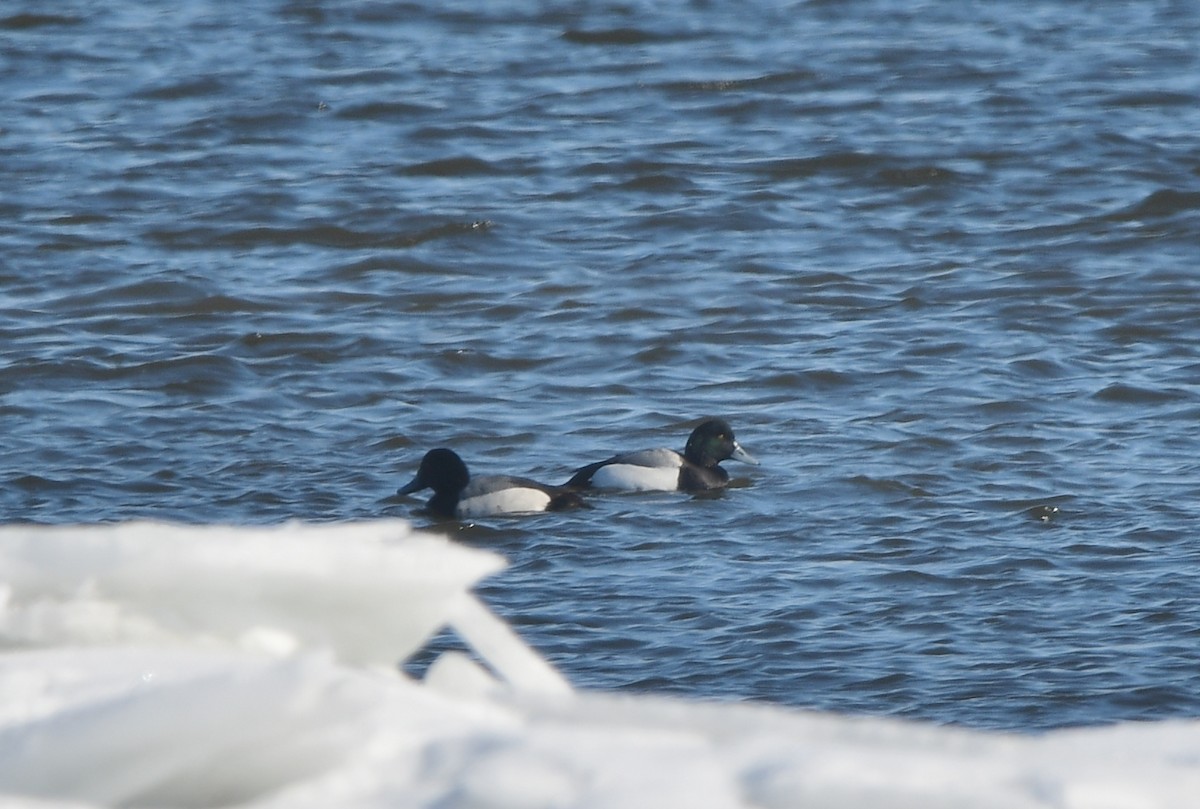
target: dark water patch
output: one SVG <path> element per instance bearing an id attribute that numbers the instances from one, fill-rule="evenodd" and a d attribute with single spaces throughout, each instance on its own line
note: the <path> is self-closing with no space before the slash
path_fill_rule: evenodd
<path id="1" fill-rule="evenodd" d="M 920 569 L 906 568 L 879 574 L 874 577 L 875 582 L 884 587 L 916 587 L 926 591 L 930 589 L 941 591 L 954 591 L 958 589 L 959 585 L 956 579 Z"/>
<path id="2" fill-rule="evenodd" d="M 459 122 L 452 126 L 431 124 L 424 124 L 412 130 L 413 142 L 434 144 L 443 150 L 452 145 L 467 144 L 475 148 L 480 144 L 506 144 L 515 134 L 511 129 L 489 126 L 480 121 Z M 535 127 L 530 126 L 527 134 L 532 138 L 538 133 Z"/>
<path id="3" fill-rule="evenodd" d="M 128 481 L 124 486 L 131 494 L 156 496 L 169 495 L 185 492 L 187 488 L 186 484 L 165 481 L 151 477 Z"/>
<path id="4" fill-rule="evenodd" d="M 681 94 L 738 93 L 752 90 L 785 92 L 791 89 L 803 89 L 816 77 L 815 73 L 801 69 L 784 71 L 748 78 L 726 79 L 709 79 L 669 81 L 656 85 L 666 92 Z"/>
<path id="5" fill-rule="evenodd" d="M 53 216 L 47 219 L 47 224 L 58 227 L 65 227 L 99 225 L 107 225 L 116 221 L 110 216 L 98 211 L 65 214 Z"/>
<path id="6" fill-rule="evenodd" d="M 1122 689 L 1108 695 L 1107 701 L 1123 715 L 1159 717 L 1172 715 L 1172 707 L 1184 703 L 1192 704 L 1192 711 L 1200 710 L 1200 700 L 1188 689 L 1182 686 L 1169 684 L 1155 684 L 1127 689 Z"/>
<path id="7" fill-rule="evenodd" d="M 664 34 L 657 33 L 638 28 L 628 27 L 606 29 L 569 29 L 563 32 L 562 39 L 573 44 L 592 45 L 612 45 L 623 46 L 636 45 L 668 41 L 675 38 Z"/>
<path id="8" fill-rule="evenodd" d="M 328 68 L 319 73 L 317 77 L 322 85 L 327 85 L 333 87 L 341 87 L 361 85 L 371 87 L 387 86 L 397 78 L 396 72 L 390 68 L 382 67 L 356 68 L 352 67 L 345 69 L 338 69 Z M 436 112 L 438 108 L 434 106 L 426 107 L 417 104 L 415 109 L 427 109 L 432 112 Z M 406 102 L 394 102 L 402 105 Z M 353 105 L 348 105 L 349 109 L 353 109 Z M 321 103 L 328 105 L 327 100 Z"/>
<path id="9" fill-rule="evenodd" d="M 953 357 L 972 352 L 976 347 L 965 342 L 949 339 L 921 341 L 903 348 L 899 355 L 915 358 L 940 358 Z"/>
<path id="10" fill-rule="evenodd" d="M 892 167 L 881 169 L 876 175 L 878 180 L 882 185 L 906 188 L 941 185 L 961 181 L 961 175 L 952 170 L 934 165 L 919 165 L 908 167 Z"/>
<path id="11" fill-rule="evenodd" d="M 1144 526 L 1138 526 L 1123 534 L 1123 539 L 1133 545 L 1146 546 L 1169 546 L 1189 537 L 1191 532 L 1173 529 L 1168 530 Z"/>
<path id="12" fill-rule="evenodd" d="M 652 322 L 659 322 L 671 319 L 675 314 L 668 309 L 653 309 L 639 305 L 631 305 L 622 307 L 610 312 L 605 320 L 617 324 L 638 324 Z"/>
<path id="13" fill-rule="evenodd" d="M 694 188 L 694 184 L 687 179 L 667 174 L 654 173 L 640 175 L 617 184 L 618 188 L 630 191 L 650 193 L 680 193 Z"/>
<path id="14" fill-rule="evenodd" d="M 774 159 L 749 163 L 741 167 L 754 174 L 773 180 L 786 180 L 805 179 L 824 174 L 864 176 L 887 159 L 877 155 L 852 151 L 848 152 L 836 152 L 810 157 L 801 157 Z"/>
<path id="15" fill-rule="evenodd" d="M 859 292 L 869 290 L 871 286 L 843 273 L 824 271 L 801 271 L 789 276 L 787 280 L 790 285 L 807 288 Z"/>
<path id="16" fill-rule="evenodd" d="M 194 315 L 199 317 L 228 314 L 258 313 L 272 310 L 273 305 L 269 303 L 221 294 L 210 294 L 192 301 L 173 312 L 168 310 L 166 314 Z"/>
<path id="17" fill-rule="evenodd" d="M 85 18 L 77 16 L 50 14 L 26 13 L 21 13 L 12 15 L 0 17 L 0 30 L 21 31 L 43 28 L 52 28 L 78 26 L 84 23 Z"/>
<path id="18" fill-rule="evenodd" d="M 786 391 L 797 390 L 810 383 L 807 375 L 797 372 L 785 372 L 765 375 L 756 380 L 757 385 L 766 389 L 775 388 Z"/>
<path id="19" fill-rule="evenodd" d="M 983 562 L 966 565 L 956 570 L 956 575 L 965 579 L 981 580 L 977 584 L 1001 583 L 1013 585 L 1012 576 L 1026 572 L 1041 573 L 1059 570 L 1060 566 L 1052 559 L 1045 556 L 1021 556 L 1003 552 L 997 558 Z"/>
<path id="20" fill-rule="evenodd" d="M 275 522 L 275 518 L 269 516 L 289 505 L 289 498 L 277 492 L 260 490 L 250 490 L 217 498 L 212 502 L 213 506 L 225 509 L 232 508 L 250 515 L 247 521 L 250 524 Z"/>
<path id="21" fill-rule="evenodd" d="M 403 435 L 399 434 L 385 437 L 369 445 L 368 449 L 375 450 L 382 452 L 393 452 L 412 449 L 415 445 L 414 440 L 411 436 Z"/>
<path id="22" fill-rule="evenodd" d="M 90 235 L 78 233 L 61 232 L 55 234 L 55 238 L 42 241 L 37 245 L 37 249 L 48 252 L 69 252 L 93 250 L 98 250 L 104 248 L 118 248 L 130 243 L 123 238 L 106 235 Z"/>
<path id="23" fill-rule="evenodd" d="M 1182 212 L 1200 209 L 1200 192 L 1190 192 L 1167 188 L 1156 190 L 1134 205 L 1108 215 L 1104 219 L 1111 221 L 1129 222 L 1160 219 L 1170 217 Z"/>
<path id="24" fill-rule="evenodd" d="M 485 176 L 499 173 L 499 169 L 490 162 L 471 156 L 460 156 L 429 161 L 408 165 L 397 170 L 399 174 L 407 176 L 451 177 Z"/>
<path id="25" fill-rule="evenodd" d="M 426 120 L 440 112 L 436 106 L 408 101 L 403 102 L 389 101 L 372 101 L 355 104 L 340 104 L 332 102 L 331 107 L 336 118 L 351 121 L 413 121 Z M 342 77 L 339 82 L 337 78 L 324 77 L 323 82 L 337 84 L 372 84 L 378 81 L 378 77 L 355 75 Z"/>
<path id="26" fill-rule="evenodd" d="M 1043 357 L 1035 357 L 1033 358 L 1024 358 L 1012 361 L 1008 365 L 1013 371 L 1022 376 L 1034 379 L 1045 380 L 1062 378 L 1073 373 L 1070 367 L 1057 360 Z"/>
<path id="27" fill-rule="evenodd" d="M 183 249 L 210 249 L 215 246 L 251 249 L 262 247 L 297 246 L 312 246 L 342 249 L 407 249 L 430 241 L 488 232 L 494 225 L 485 219 L 470 222 L 453 222 L 401 233 L 367 231 L 320 223 L 314 223 L 299 227 L 280 227 L 266 226 L 230 231 L 207 228 L 194 228 L 182 230 L 153 230 L 146 233 L 147 237 L 168 247 Z"/>
<path id="28" fill-rule="evenodd" d="M 676 345 L 656 345 L 633 354 L 633 360 L 638 363 L 652 365 L 661 365 L 669 363 L 685 355 Z"/>
<path id="29" fill-rule="evenodd" d="M 27 114 L 34 120 L 52 117 L 61 113 L 55 107 L 83 106 L 97 101 L 97 96 L 89 92 L 40 92 L 16 97 L 14 101 L 27 107 Z M 46 144 L 39 144 L 37 148 L 29 150 L 27 154 L 17 155 L 6 152 L 12 161 L 12 166 L 30 171 L 45 168 L 46 164 L 36 159 L 45 152 Z M 28 161 L 23 163 L 22 158 Z"/>
<path id="30" fill-rule="evenodd" d="M 859 474 L 847 478 L 848 483 L 865 488 L 869 491 L 882 494 L 898 494 L 907 497 L 926 499 L 933 497 L 934 493 L 922 485 L 911 483 L 895 478 L 882 478 Z"/>
<path id="31" fill-rule="evenodd" d="M 330 271 L 331 276 L 340 280 L 355 280 L 378 273 L 398 273 L 436 276 L 446 272 L 446 267 L 409 258 L 399 261 L 393 256 L 372 256 L 333 267 Z"/>
<path id="32" fill-rule="evenodd" d="M 129 364 L 122 364 L 103 370 L 98 376 L 111 382 L 122 383 L 140 390 L 157 391 L 169 396 L 187 398 L 196 397 L 205 398 L 230 392 L 238 393 L 240 385 L 253 379 L 253 375 L 241 361 L 214 354 L 194 354 Z"/>
<path id="33" fill-rule="evenodd" d="M 900 305 L 900 298 L 887 289 L 869 280 L 862 280 L 836 272 L 818 271 L 799 271 L 781 280 L 782 290 L 776 293 L 788 303 L 803 307 L 820 307 L 843 313 L 853 319 L 872 317 L 880 310 L 892 309 Z"/>
<path id="34" fill-rule="evenodd" d="M 1094 542 L 1076 542 L 1062 548 L 1064 559 L 1079 567 L 1091 570 L 1114 569 L 1129 569 L 1130 560 L 1151 559 L 1152 555 L 1146 547 L 1136 544 L 1113 545 Z"/>
<path id="35" fill-rule="evenodd" d="M 434 358 L 437 366 L 448 369 L 476 371 L 481 373 L 494 372 L 526 371 L 544 365 L 545 361 L 539 358 L 515 356 L 505 357 L 476 349 L 464 348 L 454 348 L 438 352 Z"/>
<path id="36" fill-rule="evenodd" d="M 1040 410 L 1040 403 L 1027 397 L 1013 399 L 999 399 L 977 402 L 970 405 L 970 409 L 975 410 L 981 418 L 993 422 L 991 426 L 981 434 L 985 437 L 994 438 L 999 441 L 1012 440 L 1018 442 L 1024 441 L 1026 446 L 1039 441 L 1038 431 L 1030 429 L 1028 418 Z"/>
<path id="37" fill-rule="evenodd" d="M 816 368 L 806 371 L 789 373 L 785 375 L 777 375 L 762 381 L 769 387 L 774 382 L 775 386 L 789 385 L 798 392 L 813 392 L 817 391 L 826 392 L 846 389 L 855 386 L 859 381 L 859 377 L 854 373 L 828 368 Z"/>
<path id="38" fill-rule="evenodd" d="M 10 478 L 6 484 L 27 493 L 46 493 L 73 489 L 76 485 L 74 481 L 54 479 L 34 474 L 23 474 Z"/>
<path id="39" fill-rule="evenodd" d="M 1108 99 L 1106 103 L 1115 107 L 1136 108 L 1165 108 L 1195 105 L 1200 102 L 1200 96 L 1189 93 L 1151 90 L 1137 93 L 1118 94 Z"/>
<path id="40" fill-rule="evenodd" d="M 902 702 L 910 698 L 904 695 L 912 685 L 912 679 L 908 674 L 900 672 L 891 672 L 849 681 L 845 687 L 851 691 L 884 691 L 892 695 L 894 700 Z"/>
<path id="41" fill-rule="evenodd" d="M 872 442 L 871 447 L 874 451 L 892 453 L 902 456 L 911 462 L 920 459 L 935 459 L 945 457 L 958 448 L 958 442 L 950 438 L 936 435 L 910 435 L 897 439 Z"/>
<path id="42" fill-rule="evenodd" d="M 181 279 L 151 278 L 130 283 L 99 287 L 87 292 L 67 295 L 47 302 L 45 306 L 52 311 L 82 315 L 92 328 L 103 329 L 117 325 L 116 331 L 122 330 L 114 316 L 135 315 L 162 316 L 205 316 L 225 314 L 262 312 L 268 308 L 266 304 L 256 301 L 213 292 L 208 286 Z"/>
<path id="43" fill-rule="evenodd" d="M 259 358 L 288 358 L 321 364 L 330 363 L 356 356 L 369 356 L 379 348 L 369 337 L 326 331 L 308 332 L 281 332 L 271 333 L 255 332 L 247 334 L 238 339 L 237 343 L 249 356 Z"/>
<path id="44" fill-rule="evenodd" d="M 1194 316 L 1190 306 L 1176 314 L 1172 314 L 1169 303 L 1164 302 L 1151 312 L 1133 313 L 1123 311 L 1117 316 L 1144 318 L 1140 321 L 1117 323 L 1099 330 L 1099 335 L 1113 345 L 1124 346 L 1143 346 L 1147 344 L 1156 344 L 1169 345 L 1177 331 L 1179 322 Z M 1150 318 L 1158 320 L 1163 322 L 1152 322 Z"/>
<path id="45" fill-rule="evenodd" d="M 1096 392 L 1093 396 L 1096 400 L 1109 403 L 1128 405 L 1158 405 L 1193 397 L 1193 393 L 1178 389 L 1170 389 L 1150 388 L 1124 383 L 1113 383 Z"/>
<path id="46" fill-rule="evenodd" d="M 104 359 L 50 356 L 16 359 L 0 369 L 0 392 L 10 393 L 34 385 L 39 385 L 41 390 L 68 390 L 82 384 L 108 379 L 110 366 L 106 354 Z"/>
<path id="47" fill-rule="evenodd" d="M 145 88 L 135 96 L 148 101 L 167 101 L 198 98 L 210 96 L 218 96 L 228 92 L 228 85 L 215 76 L 208 76 L 192 77 L 179 81 L 173 81 L 163 84 Z"/>

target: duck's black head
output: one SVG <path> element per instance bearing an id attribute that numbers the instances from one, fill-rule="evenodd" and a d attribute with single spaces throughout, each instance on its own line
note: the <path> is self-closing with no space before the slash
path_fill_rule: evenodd
<path id="1" fill-rule="evenodd" d="M 426 453 L 421 462 L 416 475 L 412 481 L 398 490 L 398 494 L 408 494 L 429 488 L 437 494 L 452 493 L 456 496 L 466 487 L 470 479 L 467 466 L 455 452 L 446 448 L 436 448 Z"/>
<path id="2" fill-rule="evenodd" d="M 706 468 L 715 466 L 722 461 L 730 458 L 752 464 L 757 464 L 756 460 L 739 445 L 729 424 L 721 419 L 710 419 L 703 422 L 694 429 L 689 438 L 683 454 L 689 461 Z"/>

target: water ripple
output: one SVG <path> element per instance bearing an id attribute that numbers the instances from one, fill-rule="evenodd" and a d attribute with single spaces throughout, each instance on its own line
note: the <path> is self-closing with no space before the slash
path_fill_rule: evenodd
<path id="1" fill-rule="evenodd" d="M 429 446 L 454 445 L 477 473 L 519 473 L 561 482 L 579 465 L 621 449 L 682 445 L 700 415 L 726 415 L 762 467 L 729 465 L 734 484 L 716 498 L 670 494 L 598 497 L 589 513 L 432 528 L 505 554 L 513 563 L 483 593 L 580 686 L 642 688 L 1022 729 L 1200 712 L 1195 527 L 1200 306 L 1194 267 L 1198 191 L 1195 20 L 1171 4 L 1016 7 L 884 3 L 658 7 L 599 3 L 583 11 L 351 3 L 150 14 L 132 4 L 5 12 L 6 62 L 0 74 L 11 108 L 0 129 L 0 341 L 0 512 L 11 521 L 91 521 L 151 517 L 204 523 L 413 516 L 418 502 L 394 494 Z"/>

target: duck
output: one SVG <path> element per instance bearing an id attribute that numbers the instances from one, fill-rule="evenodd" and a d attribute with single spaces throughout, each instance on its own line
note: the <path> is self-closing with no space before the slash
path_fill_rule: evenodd
<path id="1" fill-rule="evenodd" d="M 397 495 L 406 495 L 430 488 L 434 493 L 427 503 L 427 510 L 436 516 L 463 519 L 509 514 L 522 514 L 569 509 L 586 505 L 576 492 L 559 487 L 542 484 L 526 478 L 510 476 L 483 476 L 472 478 L 465 463 L 457 453 L 447 448 L 434 448 L 425 454 L 412 481 L 398 490 Z"/>
<path id="2" fill-rule="evenodd" d="M 650 449 L 619 454 L 605 460 L 590 464 L 577 470 L 564 487 L 576 490 L 598 488 L 632 491 L 674 491 L 697 492 L 723 488 L 729 483 L 729 473 L 718 464 L 727 458 L 758 466 L 758 461 L 741 447 L 728 423 L 723 419 L 711 418 L 703 421 L 692 432 L 682 453 L 666 448 Z"/>

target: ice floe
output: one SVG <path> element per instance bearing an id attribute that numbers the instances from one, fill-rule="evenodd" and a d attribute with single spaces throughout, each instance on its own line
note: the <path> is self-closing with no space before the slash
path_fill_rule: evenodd
<path id="1" fill-rule="evenodd" d="M 1138 723 L 1028 735 L 990 733 L 881 718 L 846 717 L 768 706 L 577 691 L 470 592 L 473 585 L 504 566 L 499 556 L 412 531 L 403 521 L 256 528 L 138 523 L 97 526 L 12 526 L 0 528 L 0 805 L 35 807 L 504 807 L 1052 807 L 1092 809 L 1194 806 L 1200 793 L 1200 721 Z M 459 634 L 478 657 L 447 652 L 418 682 L 397 667 L 444 627 Z"/>

